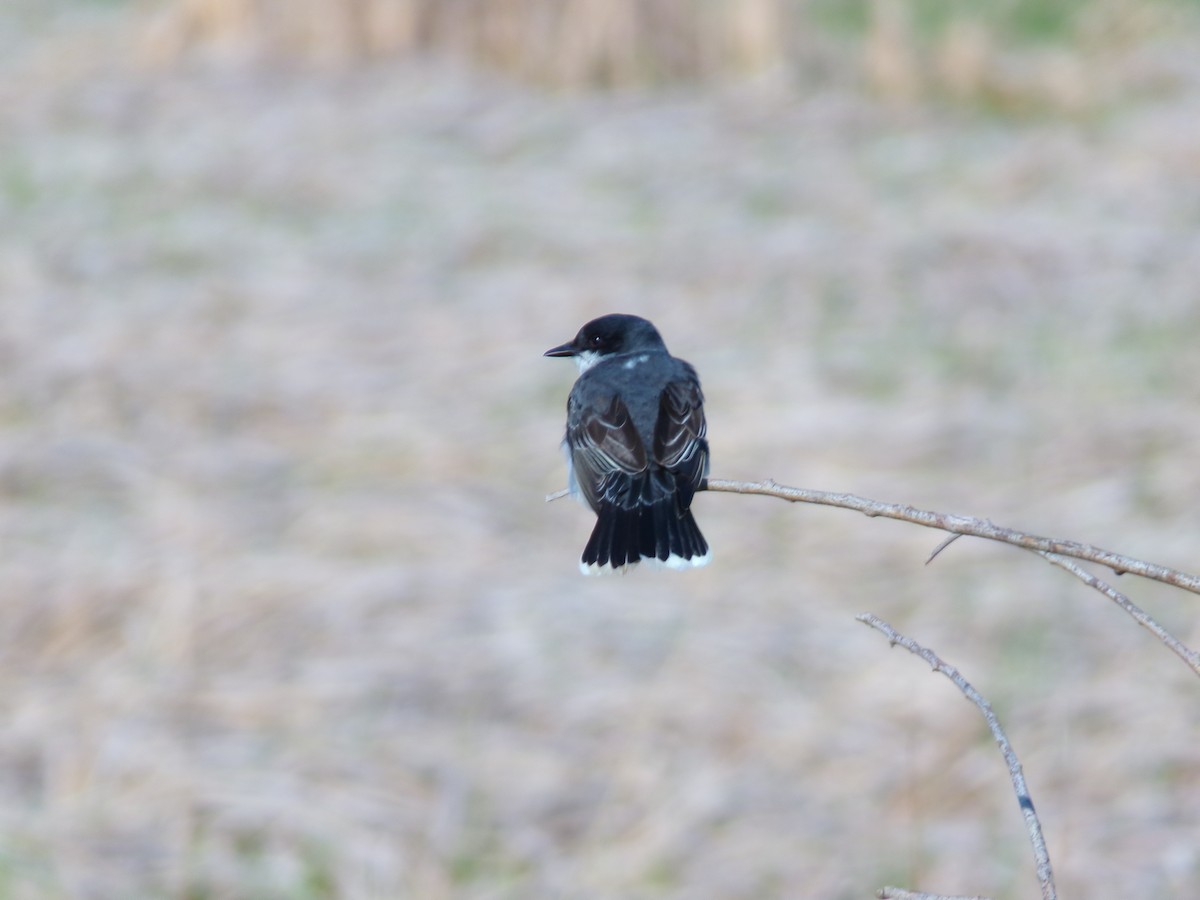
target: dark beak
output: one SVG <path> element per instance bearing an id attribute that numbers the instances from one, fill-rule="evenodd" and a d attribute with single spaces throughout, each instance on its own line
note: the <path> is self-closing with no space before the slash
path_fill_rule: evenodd
<path id="1" fill-rule="evenodd" d="M 576 355 L 576 350 L 573 342 L 569 342 L 547 350 L 543 355 L 546 357 L 570 357 Z"/>

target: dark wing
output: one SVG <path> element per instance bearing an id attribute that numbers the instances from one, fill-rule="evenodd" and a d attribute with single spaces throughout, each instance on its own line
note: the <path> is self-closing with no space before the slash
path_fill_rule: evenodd
<path id="1" fill-rule="evenodd" d="M 703 409 L 703 398 L 698 381 L 694 377 L 668 382 L 660 397 L 659 412 L 655 428 L 653 449 L 655 461 L 676 476 L 677 492 L 681 511 L 689 508 L 692 495 L 700 486 L 707 472 L 708 448 L 705 438 L 706 426 Z"/>
<path id="2" fill-rule="evenodd" d="M 569 415 L 570 422 L 567 432 L 567 444 L 570 450 L 575 479 L 589 506 L 598 511 L 600 500 L 614 490 L 621 480 L 621 476 L 631 476 L 645 472 L 649 464 L 646 449 L 627 408 L 619 397 L 614 397 L 606 411 L 602 411 L 592 408 L 584 409 L 579 416 Z"/>

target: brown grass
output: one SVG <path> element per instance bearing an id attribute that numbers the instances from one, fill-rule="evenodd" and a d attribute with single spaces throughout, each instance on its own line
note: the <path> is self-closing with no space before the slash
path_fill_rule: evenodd
<path id="1" fill-rule="evenodd" d="M 1189 898 L 1200 875 L 1195 677 L 1099 596 L 1038 560 L 964 539 L 923 568 L 937 537 L 922 529 L 746 497 L 700 496 L 696 510 L 717 557 L 707 571 L 584 581 L 575 568 L 591 518 L 574 504 L 541 502 L 564 478 L 557 446 L 572 369 L 539 354 L 604 310 L 643 312 L 705 379 L 716 474 L 847 490 L 1099 544 L 1194 571 L 1198 568 L 1199 242 L 1200 76 L 1188 41 L 1121 57 L 1122 75 L 1165 86 L 1089 117 L 1008 118 L 921 102 L 900 110 L 844 78 L 797 97 L 736 91 L 549 96 L 441 65 L 406 62 L 333 72 L 205 68 L 131 70 L 101 37 L 119 9 L 28 3 L 2 13 L 0 201 L 0 539 L 0 897 L 865 898 L 885 882 L 1001 898 L 1028 897 L 1034 882 L 1020 818 L 995 747 L 959 694 L 853 620 L 867 609 L 951 658 L 993 703 L 1023 761 L 1065 896 Z M 1191 644 L 1200 643 L 1194 598 L 1123 580 L 1120 586 Z"/>
<path id="2" fill-rule="evenodd" d="M 312 0 L 281 3 L 264 0 L 180 0 L 164 9 L 145 36 L 144 51 L 151 60 L 169 61 L 196 49 L 260 59 L 302 59 L 331 62 L 395 55 L 450 54 L 536 81 L 562 85 L 624 85 L 695 78 L 703 74 L 757 72 L 780 64 L 785 51 L 783 26 L 787 5 L 779 0 L 744 0 L 716 3 L 700 0 L 518 0 Z"/>
<path id="3" fill-rule="evenodd" d="M 923 6 L 904 0 L 793 3 L 782 0 L 444 0 L 168 0 L 140 28 L 138 57 L 160 68 L 195 58 L 333 67 L 384 58 L 450 58 L 543 86 L 574 88 L 623 88 L 661 84 L 751 82 L 809 88 L 835 71 L 858 78 L 882 98 L 901 105 L 934 99 L 1015 112 L 1094 112 L 1127 89 L 1112 61 L 1163 37 L 1197 28 L 1196 14 L 1178 0 L 1064 0 L 1065 13 L 1038 18 L 1031 3 L 961 8 L 931 0 Z M 826 28 L 826 19 L 845 20 L 840 30 Z"/>

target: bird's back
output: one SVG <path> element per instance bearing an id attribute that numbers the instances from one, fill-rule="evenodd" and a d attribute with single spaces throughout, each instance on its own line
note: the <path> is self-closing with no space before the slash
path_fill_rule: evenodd
<path id="1" fill-rule="evenodd" d="M 597 363 L 579 377 L 570 395 L 570 405 L 583 409 L 607 410 L 614 396 L 621 397 L 647 450 L 651 450 L 663 391 L 672 381 L 687 381 L 698 383 L 698 377 L 691 365 L 664 352 L 653 353 L 641 352 L 608 357 Z"/>

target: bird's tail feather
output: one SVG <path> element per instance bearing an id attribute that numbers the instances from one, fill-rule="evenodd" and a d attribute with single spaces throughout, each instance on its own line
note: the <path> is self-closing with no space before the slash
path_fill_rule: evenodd
<path id="1" fill-rule="evenodd" d="M 603 505 L 597 514 L 597 521 L 581 558 L 580 567 L 585 574 L 599 574 L 620 571 L 641 561 L 679 569 L 702 566 L 711 560 L 711 552 L 690 510 L 678 510 L 674 497 L 666 497 L 652 503 L 639 503 L 627 508 L 610 504 Z"/>

